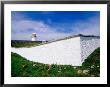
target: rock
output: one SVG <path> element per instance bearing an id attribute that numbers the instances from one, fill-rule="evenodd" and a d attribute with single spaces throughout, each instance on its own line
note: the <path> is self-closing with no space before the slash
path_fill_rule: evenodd
<path id="1" fill-rule="evenodd" d="M 91 68 L 94 68 L 94 65 L 92 65 Z"/>
<path id="2" fill-rule="evenodd" d="M 60 68 L 59 70 L 61 71 L 63 69 Z"/>
<path id="3" fill-rule="evenodd" d="M 82 70 L 78 70 L 77 73 L 80 74 L 82 73 Z"/>
<path id="4" fill-rule="evenodd" d="M 66 69 L 66 67 L 63 68 Z"/>
<path id="5" fill-rule="evenodd" d="M 97 67 L 99 67 L 98 65 Z"/>
<path id="6" fill-rule="evenodd" d="M 62 71 L 57 71 L 60 72 Z"/>
<path id="7" fill-rule="evenodd" d="M 36 66 L 36 64 L 33 64 L 33 66 Z"/>
<path id="8" fill-rule="evenodd" d="M 75 69 L 78 67 L 73 67 Z"/>
<path id="9" fill-rule="evenodd" d="M 89 70 L 83 70 L 84 75 L 85 74 L 88 74 Z"/>

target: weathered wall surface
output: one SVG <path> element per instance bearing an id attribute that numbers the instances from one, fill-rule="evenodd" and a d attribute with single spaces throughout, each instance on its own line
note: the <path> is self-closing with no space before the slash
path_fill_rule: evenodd
<path id="1" fill-rule="evenodd" d="M 74 37 L 76 38 L 66 39 L 68 40 L 63 40 L 46 44 L 39 46 L 28 48 L 12 48 L 12 52 L 13 52 L 17 53 L 26 58 L 29 60 L 38 62 L 48 64 L 61 64 L 63 65 L 68 64 L 66 65 L 80 66 L 81 64 L 81 54 L 80 41 L 80 37 Z"/>
<path id="2" fill-rule="evenodd" d="M 93 51 L 97 48 L 100 47 L 100 38 L 98 37 L 80 37 L 81 49 L 81 57 L 82 61 L 81 59 L 82 63 Z"/>

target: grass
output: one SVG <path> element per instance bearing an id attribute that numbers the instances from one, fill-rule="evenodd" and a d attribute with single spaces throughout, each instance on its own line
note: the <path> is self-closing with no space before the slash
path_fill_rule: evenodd
<path id="1" fill-rule="evenodd" d="M 100 74 L 100 48 L 96 49 L 83 63 L 82 66 L 78 67 L 80 66 L 75 67 L 70 65 L 59 65 L 53 64 L 51 65 L 45 64 L 34 62 L 27 60 L 21 56 L 15 53 L 11 53 L 11 76 L 14 77 L 91 77 L 89 76 L 98 77 Z"/>
<path id="2" fill-rule="evenodd" d="M 75 76 L 76 71 L 75 71 L 73 67 L 69 65 L 54 65 L 56 64 L 51 65 L 39 63 L 26 60 L 26 59 L 15 53 L 12 53 L 12 55 L 11 62 L 12 60 L 11 65 L 11 74 L 12 76 L 23 77 L 21 76 L 28 77 L 26 76 L 30 77 L 28 76 L 36 77 L 34 76 L 38 77 L 41 76 L 39 77 L 52 76 Z"/>
<path id="3" fill-rule="evenodd" d="M 43 43 L 39 41 L 31 41 L 27 42 L 23 41 L 17 41 L 19 42 L 15 41 L 12 41 L 11 44 L 11 46 L 17 48 L 26 47 L 30 47 L 37 46 L 41 44 Z"/>
<path id="4" fill-rule="evenodd" d="M 87 59 L 85 59 L 85 60 L 82 64 L 82 66 L 76 68 L 78 69 L 85 70 L 85 69 L 89 70 L 89 71 L 88 75 L 91 76 L 91 75 L 94 76 L 100 76 L 100 48 L 97 48 L 90 56 L 89 55 Z"/>

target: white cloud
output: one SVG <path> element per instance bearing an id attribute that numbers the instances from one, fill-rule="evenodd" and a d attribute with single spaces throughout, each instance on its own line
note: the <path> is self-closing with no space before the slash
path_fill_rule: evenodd
<path id="1" fill-rule="evenodd" d="M 40 22 L 36 21 L 24 20 L 21 21 L 13 21 L 12 24 L 12 33 L 14 31 L 22 33 L 22 31 L 29 32 L 28 29 L 32 29 L 34 31 L 38 33 L 42 33 L 40 32 L 45 33 L 52 33 L 53 32 L 52 29 L 51 30 L 49 26 L 44 24 L 45 23 L 38 21 Z"/>
<path id="2" fill-rule="evenodd" d="M 73 28 L 73 33 L 77 34 L 81 33 L 79 34 L 90 35 L 98 35 L 99 37 L 100 33 L 100 21 L 97 17 L 93 17 L 89 19 L 87 20 L 89 21 L 79 21 L 74 24 L 73 23 L 72 30 Z"/>
<path id="3" fill-rule="evenodd" d="M 66 27 L 71 28 L 72 31 L 70 33 L 64 32 L 55 31 L 59 28 L 57 27 L 59 26 L 51 27 L 43 22 L 41 21 L 25 20 L 26 19 L 16 20 L 12 20 L 12 39 L 17 40 L 31 40 L 31 34 L 34 32 L 36 32 L 38 37 L 38 40 L 48 40 L 61 38 L 72 35 L 77 34 L 81 33 L 79 34 L 89 35 L 100 35 L 100 28 L 99 19 L 98 21 L 97 17 L 93 17 L 93 18 L 88 19 L 88 22 L 87 20 L 85 21 L 80 21 L 73 23 L 72 23 L 68 25 L 73 25 L 72 27 L 70 26 L 65 26 L 65 24 L 62 28 L 60 27 L 62 30 L 65 30 Z M 50 20 L 47 21 L 51 22 Z"/>
<path id="4" fill-rule="evenodd" d="M 31 34 L 34 32 L 36 32 L 38 37 L 38 40 L 42 40 L 46 39 L 44 40 L 56 39 L 64 37 L 69 35 L 70 34 L 57 32 L 56 33 L 55 29 L 54 29 L 51 27 L 47 25 L 40 21 L 39 22 L 37 21 L 23 20 L 19 21 L 12 21 L 12 39 L 21 40 L 30 40 Z M 32 31 L 29 31 L 29 28 L 31 30 L 32 28 Z"/>

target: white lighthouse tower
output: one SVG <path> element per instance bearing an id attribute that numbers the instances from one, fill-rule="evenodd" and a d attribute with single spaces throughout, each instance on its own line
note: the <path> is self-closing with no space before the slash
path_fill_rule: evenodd
<path id="1" fill-rule="evenodd" d="M 37 38 L 36 33 L 32 33 L 31 40 L 32 41 L 36 41 L 36 36 Z"/>

